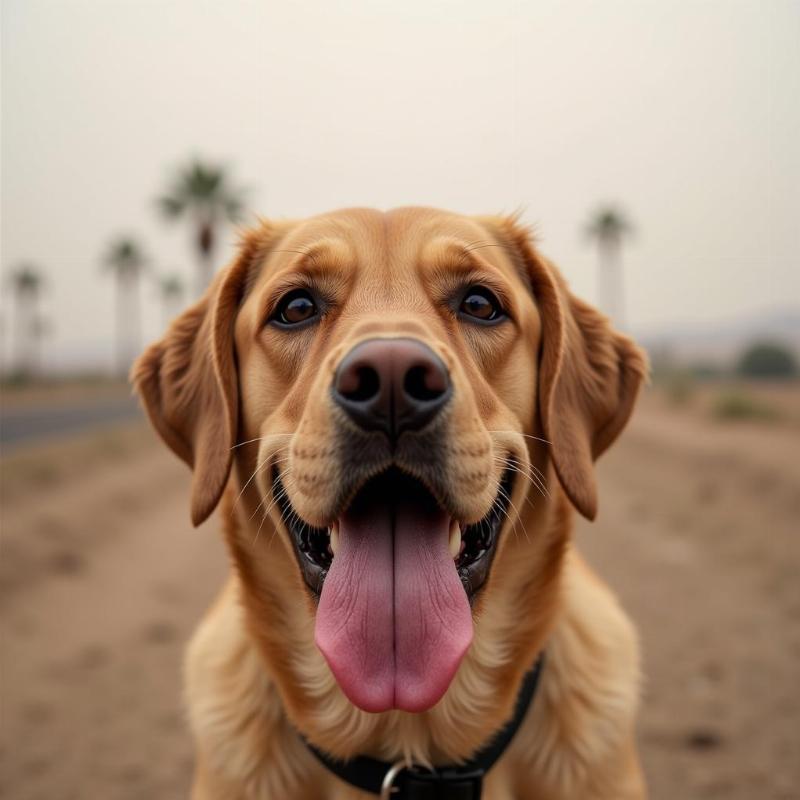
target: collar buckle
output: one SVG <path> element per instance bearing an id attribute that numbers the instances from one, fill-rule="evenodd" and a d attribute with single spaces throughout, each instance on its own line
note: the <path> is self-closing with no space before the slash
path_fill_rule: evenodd
<path id="1" fill-rule="evenodd" d="M 484 773 L 483 769 L 449 768 L 434 770 L 425 770 L 407 766 L 403 760 L 392 765 L 386 773 L 381 786 L 380 800 L 481 800 Z"/>
<path id="2" fill-rule="evenodd" d="M 394 785 L 399 775 L 406 767 L 406 762 L 402 760 L 393 764 L 387 771 L 383 779 L 379 796 L 381 800 L 392 800 L 392 794 L 396 793 L 400 791 L 399 787 Z"/>

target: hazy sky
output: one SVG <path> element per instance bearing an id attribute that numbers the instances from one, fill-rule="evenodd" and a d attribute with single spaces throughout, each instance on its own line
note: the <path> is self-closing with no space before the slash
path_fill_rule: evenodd
<path id="1" fill-rule="evenodd" d="M 152 205 L 171 168 L 195 153 L 229 164 L 236 178 L 249 187 L 252 212 L 277 216 L 305 215 L 341 206 L 425 204 L 471 213 L 522 210 L 539 231 L 542 249 L 559 263 L 578 294 L 596 300 L 595 256 L 580 233 L 592 208 L 609 199 L 625 208 L 638 229 L 625 254 L 628 317 L 634 329 L 647 330 L 683 321 L 712 320 L 800 302 L 800 3 L 794 0 L 539 2 L 404 0 L 400 2 L 201 2 L 197 0 L 2 0 L 2 270 L 5 274 L 21 259 L 33 259 L 48 272 L 45 307 L 55 326 L 46 361 L 64 365 L 81 356 L 109 364 L 113 351 L 112 285 L 99 264 L 110 237 L 127 231 L 141 236 L 157 270 L 194 274 L 187 229 L 162 223 Z M 147 339 L 159 334 L 162 319 L 155 288 L 144 288 Z M 4 335 L 11 327 L 7 289 L 3 301 Z M 221 265 L 230 254 L 231 231 L 225 231 Z"/>

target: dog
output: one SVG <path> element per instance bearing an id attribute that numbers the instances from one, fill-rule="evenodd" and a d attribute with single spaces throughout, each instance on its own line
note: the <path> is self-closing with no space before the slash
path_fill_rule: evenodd
<path id="1" fill-rule="evenodd" d="M 346 209 L 300 221 L 263 221 L 243 234 L 236 258 L 133 366 L 132 380 L 157 434 L 192 469 L 191 520 L 199 526 L 218 505 L 232 564 L 229 580 L 190 642 L 185 669 L 189 718 L 197 750 L 193 800 L 400 798 L 619 800 L 646 796 L 634 735 L 640 671 L 636 632 L 609 589 L 592 573 L 571 542 L 573 509 L 592 520 L 599 506 L 592 462 L 615 441 L 629 418 L 648 367 L 643 352 L 596 310 L 575 297 L 516 217 L 468 217 L 424 207 L 389 210 Z"/>

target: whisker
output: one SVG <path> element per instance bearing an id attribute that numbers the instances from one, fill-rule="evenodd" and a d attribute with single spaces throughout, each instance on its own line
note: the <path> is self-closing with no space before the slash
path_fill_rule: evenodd
<path id="1" fill-rule="evenodd" d="M 526 493 L 523 497 L 523 501 L 533 510 L 537 508 L 526 491 Z M 525 479 L 541 494 L 541 489 L 535 484 L 533 484 L 529 476 L 521 472 L 517 473 Z"/>
<path id="2" fill-rule="evenodd" d="M 527 478 L 538 490 L 542 495 L 549 498 L 550 496 L 544 476 L 538 471 L 534 465 L 530 464 L 524 465 L 517 463 L 508 467 Z M 536 470 L 536 473 L 533 473 L 529 470 Z M 504 464 L 502 460 L 497 463 Z"/>
<path id="3" fill-rule="evenodd" d="M 494 461 L 500 466 L 520 475 L 524 478 L 528 480 L 529 484 L 535 487 L 542 496 L 550 498 L 549 492 L 544 484 L 534 475 L 522 468 L 532 467 L 532 465 L 525 465 L 518 462 L 509 462 L 498 455 L 494 455 Z M 531 508 L 535 507 L 526 496 L 525 500 L 528 502 Z"/>
<path id="4" fill-rule="evenodd" d="M 288 517 L 285 512 L 282 510 L 279 518 L 281 523 L 288 529 L 292 526 L 292 521 L 302 522 L 297 514 L 290 507 Z M 273 532 L 269 542 L 268 547 L 271 546 L 278 529 L 277 526 L 273 528 Z"/>
<path id="5" fill-rule="evenodd" d="M 471 252 L 478 249 L 482 249 L 488 247 L 494 247 L 503 248 L 503 245 L 482 240 L 477 240 L 464 247 L 459 262 L 458 266 L 461 266 Z"/>
<path id="6" fill-rule="evenodd" d="M 285 464 L 291 460 L 290 454 L 288 454 L 283 457 L 275 459 L 271 462 L 273 466 Z M 255 515 L 269 497 L 268 493 L 265 494 L 253 513 L 250 518 L 251 521 Z M 292 470 L 291 466 L 282 473 L 282 477 L 288 476 Z M 277 452 L 282 452 L 282 450 L 278 450 Z"/>
<path id="7" fill-rule="evenodd" d="M 489 247 L 494 247 L 503 248 L 504 246 L 500 244 L 488 242 L 481 243 L 477 243 L 472 246 L 468 247 L 466 251 L 471 252 L 478 249 L 483 249 Z"/>
<path id="8" fill-rule="evenodd" d="M 510 430 L 488 430 L 487 433 L 504 434 L 512 434 L 520 436 L 526 438 L 538 441 L 546 444 L 552 446 L 551 442 L 543 438 L 527 434 L 522 433 L 518 431 Z"/>
<path id="9" fill-rule="evenodd" d="M 269 513 L 276 504 L 280 504 L 281 500 L 288 498 L 288 491 L 284 486 L 281 491 L 276 495 L 268 507 L 264 512 L 257 532 L 255 541 L 257 541 L 263 526 L 269 517 Z M 278 505 L 280 512 L 278 520 L 279 524 L 289 526 L 289 521 L 286 516 L 286 513 L 282 507 Z M 270 545 L 278 529 L 278 525 L 273 525 L 273 531 L 270 540 Z"/>
<path id="10" fill-rule="evenodd" d="M 236 449 L 242 446 L 259 441 L 268 440 L 266 439 L 281 437 L 290 437 L 294 435 L 293 433 L 274 433 L 261 437 L 257 437 L 237 444 L 232 447 L 231 450 Z"/>
<path id="11" fill-rule="evenodd" d="M 521 517 L 519 511 L 508 494 L 501 486 L 499 489 L 499 493 L 515 511 L 516 519 L 513 523 L 515 532 L 516 530 L 516 524 L 518 520 L 521 524 Z M 526 529 L 523 524 L 523 531 L 526 537 L 526 540 L 530 541 Z M 510 520 L 507 510 L 503 509 L 506 515 Z"/>
<path id="12" fill-rule="evenodd" d="M 264 467 L 268 465 L 275 455 L 282 452 L 287 449 L 289 445 L 285 445 L 287 446 L 280 448 L 269 455 L 266 459 L 256 466 L 256 468 L 243 486 L 236 498 L 232 506 L 231 513 L 235 510 L 236 506 L 247 488 L 256 476 Z"/>
<path id="13" fill-rule="evenodd" d="M 282 486 L 278 493 L 273 493 L 272 499 L 268 507 L 264 510 L 260 524 L 253 542 L 253 547 L 256 544 L 262 527 L 269 515 L 269 513 L 275 504 L 279 502 L 287 493 L 285 486 Z M 253 513 L 250 518 L 251 521 L 263 504 L 264 500 Z"/>
<path id="14" fill-rule="evenodd" d="M 549 497 L 549 491 L 546 486 L 547 480 L 543 472 L 537 467 L 533 464 L 528 464 L 529 468 L 534 471 L 535 475 L 538 479 L 539 484 L 545 494 Z"/>
<path id="15" fill-rule="evenodd" d="M 286 480 L 282 480 L 282 485 L 280 490 L 277 494 L 273 493 L 273 499 L 269 506 L 265 509 L 254 540 L 254 545 L 259 537 L 260 533 L 265 521 L 268 519 L 269 513 L 276 503 L 279 503 L 281 499 L 288 497 L 288 482 L 292 477 L 289 470 L 284 476 Z M 281 508 L 281 513 L 278 520 L 285 523 L 284 514 L 285 512 Z M 270 544 L 278 528 L 274 526 L 273 535 L 270 540 Z"/>
<path id="16" fill-rule="evenodd" d="M 300 249 L 285 248 L 281 249 L 276 249 L 271 252 L 284 253 L 294 253 L 309 258 L 314 265 L 318 265 L 317 258 L 317 253 L 312 249 Z"/>
<path id="17" fill-rule="evenodd" d="M 263 514 L 267 515 L 278 498 L 286 494 L 285 482 L 280 489 L 283 494 L 279 493 L 279 494 L 272 493 L 272 501 Z M 270 498 L 270 494 L 266 494 L 264 496 L 250 517 L 251 521 L 269 498 Z M 285 479 L 289 475 L 291 470 L 288 470 L 282 474 Z"/>

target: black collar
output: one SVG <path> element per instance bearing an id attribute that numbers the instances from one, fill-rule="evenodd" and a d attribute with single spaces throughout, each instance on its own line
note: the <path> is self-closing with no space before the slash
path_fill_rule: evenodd
<path id="1" fill-rule="evenodd" d="M 400 763 L 396 765 L 366 756 L 359 756 L 346 762 L 336 760 L 307 742 L 307 747 L 328 770 L 353 787 L 394 800 L 480 800 L 483 778 L 504 752 L 519 728 L 535 694 L 543 663 L 543 652 L 524 679 L 518 695 L 512 717 L 471 759 L 462 765 L 438 767 L 431 771 L 421 767 L 407 768 Z"/>

